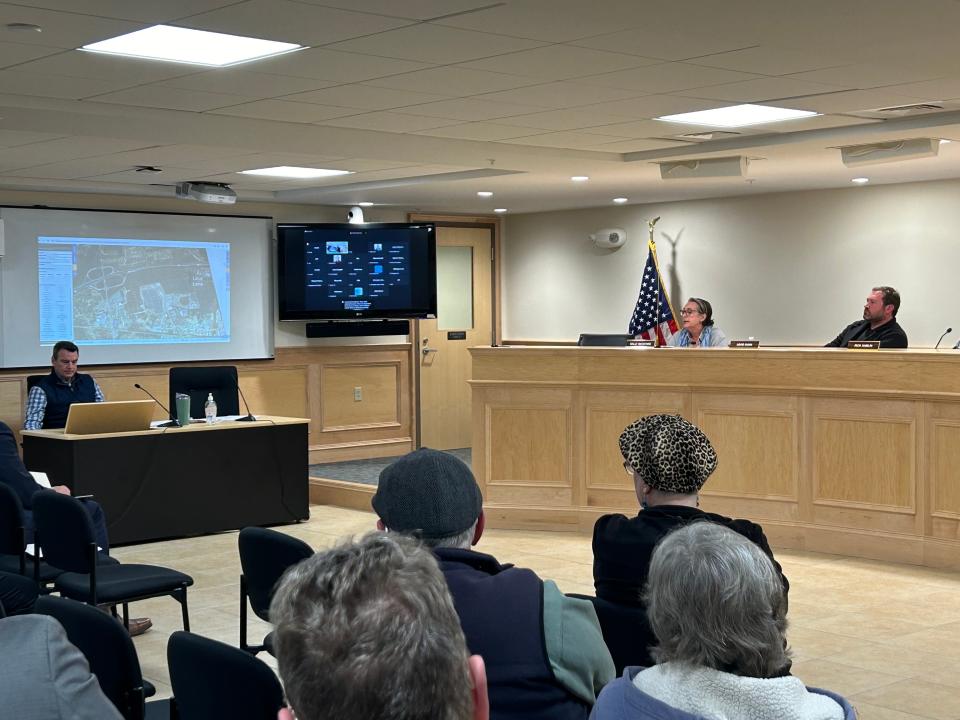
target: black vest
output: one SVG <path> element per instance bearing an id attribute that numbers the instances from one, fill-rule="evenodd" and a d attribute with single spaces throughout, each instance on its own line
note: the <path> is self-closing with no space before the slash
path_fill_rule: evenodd
<path id="1" fill-rule="evenodd" d="M 95 384 L 91 375 L 77 373 L 70 385 L 64 382 L 52 371 L 48 376 L 39 381 L 38 385 L 46 395 L 47 402 L 42 425 L 43 429 L 64 428 L 70 404 L 78 402 L 96 402 Z"/>
<path id="2" fill-rule="evenodd" d="M 557 681 L 547 657 L 543 629 L 543 583 L 532 570 L 501 565 L 491 556 L 467 550 L 440 548 L 435 550 L 452 596 L 470 652 L 483 656 L 487 674 L 491 720 L 586 720 L 590 708 L 571 694 Z"/>

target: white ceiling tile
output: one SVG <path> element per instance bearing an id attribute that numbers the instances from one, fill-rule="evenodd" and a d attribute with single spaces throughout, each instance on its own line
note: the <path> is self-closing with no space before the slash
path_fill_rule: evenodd
<path id="1" fill-rule="evenodd" d="M 626 137 L 632 139 L 662 137 L 676 134 L 675 130 L 679 128 L 683 132 L 689 131 L 689 127 L 666 123 L 654 120 L 636 120 L 625 122 L 613 123 L 591 127 L 590 132 L 594 134 L 599 134 Z"/>
<path id="2" fill-rule="evenodd" d="M 414 164 L 407 162 L 388 161 L 378 159 L 356 158 L 345 158 L 340 161 L 338 166 L 352 171 L 357 174 L 389 169 L 394 169 L 410 167 Z"/>
<path id="3" fill-rule="evenodd" d="M 239 68 L 222 68 L 181 77 L 162 82 L 161 85 L 194 90 L 253 96 L 266 99 L 333 86 L 336 82 L 303 77 L 297 77 L 257 72 Z"/>
<path id="4" fill-rule="evenodd" d="M 420 92 L 433 92 L 453 96 L 468 96 L 517 88 L 537 83 L 535 79 L 502 73 L 471 69 L 463 66 L 443 66 L 371 80 L 366 83 L 373 86 Z"/>
<path id="5" fill-rule="evenodd" d="M 960 96 L 960 75 L 950 77 L 943 77 L 929 81 L 892 85 L 885 87 L 884 90 L 923 100 L 946 100 Z"/>
<path id="6" fill-rule="evenodd" d="M 849 113 L 864 110 L 909 104 L 916 102 L 915 98 L 892 92 L 886 89 L 875 89 L 873 90 L 855 90 L 815 96 L 794 98 L 791 102 L 792 106 L 798 109 L 809 110 L 825 114 L 834 113 Z"/>
<path id="7" fill-rule="evenodd" d="M 129 169 L 129 165 L 108 155 L 54 163 L 35 166 L 18 170 L 18 175 L 24 177 L 54 179 L 74 179 L 94 176 Z"/>
<path id="8" fill-rule="evenodd" d="M 127 183 L 137 185 L 170 185 L 170 197 L 174 196 L 175 192 L 173 186 L 176 182 L 205 179 L 189 169 L 167 166 L 160 174 L 137 172 L 131 168 L 114 172 L 83 176 L 102 182 L 110 182 Z"/>
<path id="9" fill-rule="evenodd" d="M 544 129 L 485 122 L 470 122 L 430 129 L 419 132 L 419 134 L 441 137 L 455 138 L 480 141 L 494 141 L 530 135 L 533 129 Z"/>
<path id="10" fill-rule="evenodd" d="M 141 147 L 143 143 L 138 141 L 91 137 L 74 136 L 0 150 L 0 170 L 8 170 L 28 167 L 81 158 L 91 158 Z"/>
<path id="11" fill-rule="evenodd" d="M 163 0 L 163 2 L 139 2 L 128 0 L 15 0 L 17 5 L 56 10 L 69 10 L 74 13 L 149 23 L 161 23 L 235 3 L 237 0 Z"/>
<path id="12" fill-rule="evenodd" d="M 0 42 L 0 68 L 4 68 L 16 65 L 47 56 L 63 52 L 61 49 L 13 42 Z"/>
<path id="13" fill-rule="evenodd" d="M 550 46 L 490 57 L 464 64 L 464 67 L 532 77 L 544 80 L 560 80 L 645 66 L 660 63 L 660 60 L 621 53 L 604 51 L 567 45 L 552 45 Z"/>
<path id="14" fill-rule="evenodd" d="M 782 100 L 781 105 L 789 106 L 789 97 L 805 96 L 844 90 L 848 88 L 799 80 L 792 78 L 775 78 L 769 77 L 702 88 L 679 91 L 678 95 L 725 101 L 736 103 L 756 103 Z"/>
<path id="15" fill-rule="evenodd" d="M 0 130 L 0 148 L 13 147 L 52 140 L 61 137 L 55 134 L 47 133 L 39 133 L 26 131 L 4 130 Z"/>
<path id="16" fill-rule="evenodd" d="M 197 67 L 188 65 L 131 58 L 120 58 L 103 54 L 75 50 L 21 64 L 17 69 L 26 72 L 103 80 L 130 86 L 168 79 L 197 72 Z"/>
<path id="17" fill-rule="evenodd" d="M 677 95 L 665 95 L 653 94 L 629 99 L 612 101 L 599 104 L 593 108 L 599 113 L 608 113 L 616 115 L 626 115 L 636 119 L 654 118 L 665 115 L 689 112 L 725 106 L 731 103 L 695 98 L 684 97 Z"/>
<path id="18" fill-rule="evenodd" d="M 341 83 L 357 82 L 430 68 L 429 64 L 392 58 L 331 50 L 323 48 L 311 48 L 256 62 L 256 71 L 268 73 L 326 80 Z"/>
<path id="19" fill-rule="evenodd" d="M 477 96 L 477 99 L 501 102 L 513 102 L 551 108 L 567 108 L 629 98 L 635 95 L 632 91 L 570 82 L 555 82 Z"/>
<path id="20" fill-rule="evenodd" d="M 858 125 L 874 124 L 882 122 L 878 120 L 841 115 L 833 115 L 828 114 L 794 120 L 784 121 L 768 125 L 763 129 L 766 131 L 782 133 L 828 128 L 837 128 Z"/>
<path id="21" fill-rule="evenodd" d="M 603 135 L 595 135 L 583 132 L 568 132 L 555 132 L 502 140 L 503 143 L 534 146 L 579 149 L 591 147 L 614 140 L 624 140 L 628 138 L 613 138 Z"/>
<path id="22" fill-rule="evenodd" d="M 23 72 L 15 69 L 0 71 L 0 93 L 6 93 L 66 99 L 80 99 L 119 89 L 125 87 L 124 83 L 112 82 L 89 78 L 77 78 L 55 75 L 46 75 Z"/>
<path id="23" fill-rule="evenodd" d="M 412 114 L 466 121 L 473 120 L 488 120 L 539 111 L 539 107 L 534 106 L 495 102 L 464 98 L 417 105 L 405 108 L 405 112 Z"/>
<path id="24" fill-rule="evenodd" d="M 417 131 L 450 123 L 448 119 L 391 112 L 372 112 L 363 114 L 326 120 L 319 124 L 356 129 L 371 130 L 378 130 L 399 133 Z"/>
<path id="25" fill-rule="evenodd" d="M 131 166 L 138 165 L 175 166 L 187 163 L 245 155 L 249 154 L 248 150 L 242 148 L 181 144 L 145 148 L 114 154 L 113 158 L 124 161 Z"/>
<path id="26" fill-rule="evenodd" d="M 526 126 L 539 129 L 543 128 L 553 131 L 562 131 L 573 130 L 618 122 L 628 122 L 631 118 L 625 115 L 620 116 L 597 112 L 589 109 L 576 108 L 572 109 L 533 113 L 509 118 L 508 123 L 517 126 Z"/>
<path id="27" fill-rule="evenodd" d="M 743 81 L 754 79 L 759 76 L 750 74 L 683 63 L 676 62 L 655 65 L 580 78 L 580 82 L 627 89 L 642 93 L 666 93 L 689 89 Z"/>
<path id="28" fill-rule="evenodd" d="M 304 2 L 356 11 L 419 20 L 425 20 L 455 13 L 459 13 L 490 6 L 489 0 L 405 0 L 401 3 L 396 0 L 300 0 Z"/>
<path id="29" fill-rule="evenodd" d="M 813 52 L 810 48 L 795 48 L 765 44 L 733 51 L 702 56 L 689 61 L 694 64 L 745 72 L 776 76 L 815 70 L 852 63 L 857 60 L 857 49 L 852 46 L 842 53 Z"/>
<path id="30" fill-rule="evenodd" d="M 356 114 L 356 108 L 333 107 L 316 104 L 290 102 L 274 99 L 268 99 L 234 106 L 218 110 L 211 114 L 217 114 L 300 123 L 313 123 L 330 118 Z"/>
<path id="31" fill-rule="evenodd" d="M 385 110 L 449 99 L 449 96 L 381 88 L 363 84 L 352 84 L 290 95 L 284 98 L 286 100 L 339 106 L 370 110 Z"/>
<path id="32" fill-rule="evenodd" d="M 447 25 L 486 32 L 500 32 L 518 37 L 529 38 L 550 42 L 564 42 L 611 32 L 630 26 L 640 26 L 646 14 L 645 3 L 625 2 L 614 0 L 594 0 L 588 3 L 581 0 L 525 0 L 521 2 L 503 2 L 492 5 L 485 11 L 454 16 L 437 22 Z"/>
<path id="33" fill-rule="evenodd" d="M 929 71 L 918 70 L 899 64 L 895 65 L 876 62 L 868 62 L 791 74 L 791 78 L 813 82 L 836 85 L 851 89 L 870 89 L 895 84 L 935 79 L 936 75 Z"/>
<path id="34" fill-rule="evenodd" d="M 314 46 L 362 36 L 373 35 L 409 24 L 409 20 L 378 15 L 359 13 L 333 8 L 317 6 L 289 0 L 249 0 L 223 8 L 185 18 L 175 24 L 181 26 Z"/>
<path id="35" fill-rule="evenodd" d="M 541 43 L 498 35 L 425 24 L 407 27 L 335 44 L 332 49 L 438 64 L 452 64 L 535 47 Z"/>
<path id="36" fill-rule="evenodd" d="M 624 153 L 637 152 L 690 146 L 688 142 L 657 139 L 646 139 L 634 138 L 636 139 L 620 140 L 609 143 L 605 143 L 594 145 L 589 148 L 598 151 Z"/>
<path id="37" fill-rule="evenodd" d="M 17 4 L 0 3 L 0 27 L 10 23 L 23 23 L 40 25 L 42 32 L 17 32 L 7 38 L 18 43 L 67 49 L 74 49 L 81 46 L 144 28 L 142 23 L 111 19 L 73 12 L 61 12 L 37 8 L 30 8 Z"/>
<path id="38" fill-rule="evenodd" d="M 135 87 L 96 96 L 95 101 L 139 107 L 145 107 L 202 112 L 218 108 L 223 108 L 248 102 L 254 98 L 237 95 L 197 91 L 158 85 Z"/>

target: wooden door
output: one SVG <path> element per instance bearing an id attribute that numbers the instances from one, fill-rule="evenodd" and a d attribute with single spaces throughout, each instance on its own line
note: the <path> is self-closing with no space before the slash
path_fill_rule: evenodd
<path id="1" fill-rule="evenodd" d="M 467 448 L 471 446 L 471 391 L 468 383 L 471 365 L 469 347 L 492 344 L 493 315 L 492 292 L 492 257 L 493 235 L 490 227 L 437 227 L 438 314 L 436 320 L 420 320 L 416 352 L 419 362 L 420 394 L 420 445 L 437 449 Z"/>

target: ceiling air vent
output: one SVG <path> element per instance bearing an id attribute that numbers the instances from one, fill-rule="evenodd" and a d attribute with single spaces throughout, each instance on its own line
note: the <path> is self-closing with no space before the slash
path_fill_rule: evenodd
<path id="1" fill-rule="evenodd" d="M 872 112 L 881 113 L 888 116 L 901 116 L 919 113 L 940 111 L 944 109 L 944 105 L 932 103 L 920 103 L 915 104 L 887 107 L 873 110 Z"/>
<path id="2" fill-rule="evenodd" d="M 702 132 L 694 132 L 673 136 L 677 139 L 690 142 L 701 142 L 736 137 L 742 134 L 738 132 L 728 131 L 706 131 Z"/>

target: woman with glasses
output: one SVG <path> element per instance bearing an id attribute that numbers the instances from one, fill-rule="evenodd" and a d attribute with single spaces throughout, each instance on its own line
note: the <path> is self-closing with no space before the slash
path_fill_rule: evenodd
<path id="1" fill-rule="evenodd" d="M 681 311 L 682 330 L 670 338 L 668 345 L 678 347 L 725 347 L 728 343 L 726 336 L 721 330 L 714 325 L 712 306 L 706 299 L 691 297 L 684 305 Z"/>

